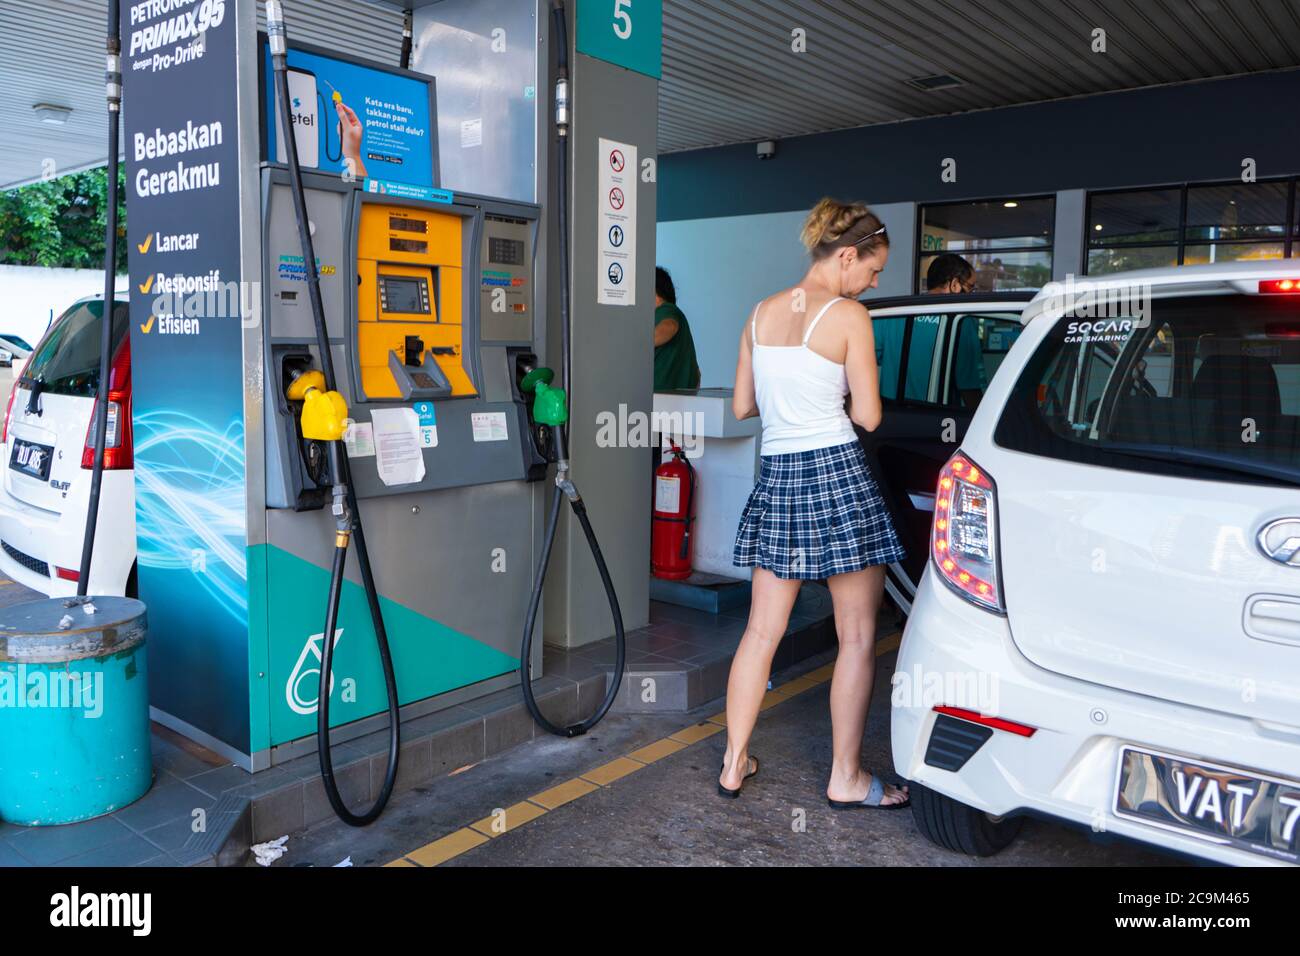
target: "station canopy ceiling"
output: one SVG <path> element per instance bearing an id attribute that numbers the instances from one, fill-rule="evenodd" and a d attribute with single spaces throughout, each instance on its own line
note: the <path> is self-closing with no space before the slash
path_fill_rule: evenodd
<path id="1" fill-rule="evenodd" d="M 660 90 L 659 145 L 661 152 L 787 137 L 815 132 L 1253 72 L 1300 67 L 1300 0 L 781 0 L 664 0 L 663 78 Z M 9 140 L 0 155 L 0 187 L 39 179 L 48 160 L 62 173 L 104 163 L 103 36 L 106 0 L 0 0 L 0 125 Z M 401 13 L 363 0 L 283 0 L 292 37 L 383 62 L 398 62 Z M 33 108 L 40 103 L 71 108 L 63 126 L 41 122 Z M 1093 52 L 1096 29 L 1105 29 L 1105 53 Z"/>

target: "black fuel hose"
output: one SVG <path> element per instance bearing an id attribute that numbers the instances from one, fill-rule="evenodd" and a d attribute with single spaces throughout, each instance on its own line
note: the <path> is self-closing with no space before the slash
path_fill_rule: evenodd
<path id="1" fill-rule="evenodd" d="M 337 441 L 329 443 L 331 464 L 336 489 L 343 486 L 360 572 L 374 629 L 385 682 L 389 722 L 389 748 L 384 782 L 373 806 L 359 815 L 347 809 L 334 779 L 329 734 L 329 710 L 333 638 L 342 588 L 349 535 L 337 534 L 322 646 L 317 715 L 318 751 L 322 780 L 329 802 L 340 819 L 351 826 L 365 826 L 377 819 L 390 799 L 396 781 L 400 749 L 400 723 L 399 700 L 392 659 L 353 483 L 350 478 L 347 456 L 340 452 Z M 328 390 L 337 388 L 334 369 L 295 138 L 292 128 L 292 111 L 287 76 L 286 34 L 279 0 L 267 0 L 267 31 L 282 122 L 280 134 L 284 136 L 290 184 L 322 371 Z"/>
<path id="2" fill-rule="evenodd" d="M 409 69 L 412 50 L 413 18 L 413 11 L 409 9 L 404 12 L 403 27 L 403 35 L 401 47 L 399 64 L 402 69 Z"/>
<path id="3" fill-rule="evenodd" d="M 626 641 L 622 616 L 614 585 L 582 498 L 567 475 L 567 427 L 559 426 L 552 429 L 561 470 L 549 513 L 542 551 L 530 596 L 521 643 L 520 662 L 521 687 L 527 708 L 539 727 L 556 736 L 575 737 L 586 733 L 606 715 L 615 701 L 622 681 L 626 658 Z M 602 581 L 614 623 L 616 656 L 612 679 L 608 682 L 604 698 L 594 714 L 584 721 L 566 726 L 555 724 L 542 714 L 532 690 L 530 664 L 533 635 L 562 504 L 566 497 L 582 528 Z M 563 85 L 564 115 L 557 115 L 557 224 L 559 235 L 560 296 L 562 353 L 561 386 L 568 396 L 571 360 L 570 331 L 570 290 L 567 204 L 569 197 L 567 92 L 568 70 L 568 46 L 566 13 L 562 0 L 553 0 L 552 14 L 557 46 L 557 77 Z"/>
<path id="4" fill-rule="evenodd" d="M 113 317 L 116 310 L 116 261 L 118 218 L 117 214 L 121 93 L 119 0 L 109 0 L 106 42 L 106 91 L 108 120 L 108 150 L 106 227 L 105 231 L 104 286 L 99 373 L 94 410 L 94 455 L 77 586 L 77 596 L 87 596 L 101 495 L 108 416 L 108 393 L 110 385 Z M 121 434 L 127 409 L 119 410 L 118 430 Z M 34 387 L 28 410 L 37 400 L 40 392 Z"/>

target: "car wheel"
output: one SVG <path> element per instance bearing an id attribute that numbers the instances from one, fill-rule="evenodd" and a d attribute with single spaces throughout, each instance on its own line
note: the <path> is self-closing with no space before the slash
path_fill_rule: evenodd
<path id="1" fill-rule="evenodd" d="M 915 783 L 910 783 L 909 787 L 914 821 L 922 834 L 933 843 L 948 850 L 978 857 L 992 856 L 1010 844 L 1018 834 L 1023 824 L 1023 818 L 997 818 Z"/>

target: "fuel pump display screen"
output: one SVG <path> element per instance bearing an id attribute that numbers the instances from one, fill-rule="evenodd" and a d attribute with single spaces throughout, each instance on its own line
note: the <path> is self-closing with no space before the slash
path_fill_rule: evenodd
<path id="1" fill-rule="evenodd" d="M 427 254 L 428 250 L 428 244 L 424 241 L 394 237 L 390 237 L 389 246 L 391 251 L 411 253 L 420 255 Z"/>
<path id="2" fill-rule="evenodd" d="M 380 289 L 381 307 L 384 312 L 407 314 L 429 314 L 428 283 L 422 278 L 380 276 Z"/>
<path id="3" fill-rule="evenodd" d="M 398 216 L 389 216 L 389 230 L 396 231 L 413 232 L 423 234 L 427 234 L 427 222 L 422 219 L 415 219 Z"/>
<path id="4" fill-rule="evenodd" d="M 488 241 L 489 260 L 493 265 L 524 266 L 525 243 L 520 240 L 491 236 Z"/>

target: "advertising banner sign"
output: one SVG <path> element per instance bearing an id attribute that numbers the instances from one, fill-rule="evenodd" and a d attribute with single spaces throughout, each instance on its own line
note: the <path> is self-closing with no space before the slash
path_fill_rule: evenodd
<path id="1" fill-rule="evenodd" d="M 243 283 L 240 265 L 240 187 L 235 0 L 204 0 L 182 8 L 140 0 L 122 5 L 123 98 L 131 320 L 130 329 L 139 594 L 150 610 L 149 671 L 152 704 L 246 753 L 250 735 L 242 323 L 256 315 L 256 283 Z"/>

